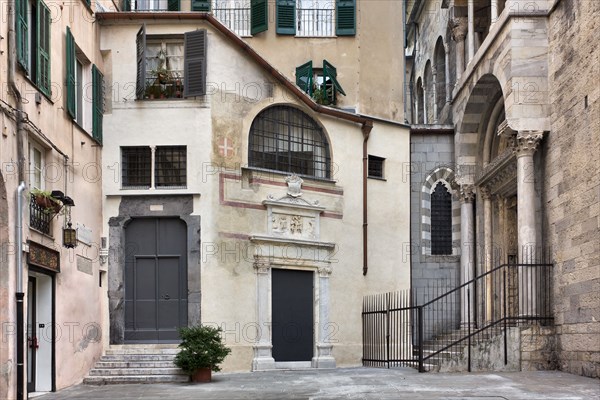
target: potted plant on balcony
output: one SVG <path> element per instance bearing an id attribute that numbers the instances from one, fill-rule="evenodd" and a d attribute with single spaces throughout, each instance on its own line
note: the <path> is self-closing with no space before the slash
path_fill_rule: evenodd
<path id="1" fill-rule="evenodd" d="M 182 341 L 179 347 L 181 350 L 176 356 L 174 361 L 175 365 L 191 376 L 192 382 L 210 382 L 212 371 L 218 372 L 220 369 L 219 365 L 231 351 L 222 341 L 221 334 L 222 329 L 203 325 L 197 325 L 189 327 L 181 327 L 179 331 Z"/>
<path id="2" fill-rule="evenodd" d="M 32 189 L 30 192 L 36 204 L 41 208 L 44 213 L 49 214 L 55 214 L 59 213 L 62 207 L 62 204 L 52 197 L 51 192 L 38 189 Z"/>

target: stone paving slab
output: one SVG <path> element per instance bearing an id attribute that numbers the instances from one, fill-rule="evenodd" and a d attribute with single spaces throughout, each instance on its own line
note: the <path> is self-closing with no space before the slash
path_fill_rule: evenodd
<path id="1" fill-rule="evenodd" d="M 267 371 L 269 372 L 213 374 L 213 382 L 206 384 L 141 384 L 94 386 L 79 385 L 36 398 L 42 400 L 132 400 L 136 399 L 153 400 L 189 400 L 193 399 L 228 400 L 243 400 L 247 399 L 266 400 L 292 399 L 305 400 L 370 399 L 388 399 L 485 400 L 600 400 L 600 380 L 558 372 L 480 373 L 465 374 L 461 373 L 419 373 L 412 369 L 339 368 L 327 370 Z"/>

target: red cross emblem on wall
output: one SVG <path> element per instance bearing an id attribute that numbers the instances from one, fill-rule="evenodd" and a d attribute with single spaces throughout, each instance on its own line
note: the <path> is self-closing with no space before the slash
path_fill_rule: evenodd
<path id="1" fill-rule="evenodd" d="M 232 145 L 230 140 L 227 138 L 220 138 L 218 147 L 219 149 L 219 154 L 224 157 L 228 157 L 233 156 L 234 152 L 234 149 Z"/>

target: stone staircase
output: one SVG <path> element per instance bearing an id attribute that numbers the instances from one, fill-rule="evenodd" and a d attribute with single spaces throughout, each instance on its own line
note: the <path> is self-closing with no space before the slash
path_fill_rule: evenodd
<path id="1" fill-rule="evenodd" d="M 93 385 L 137 383 L 180 383 L 189 381 L 189 376 L 174 365 L 173 360 L 178 351 L 177 344 L 145 344 L 141 345 L 111 345 L 89 373 L 82 383 Z"/>

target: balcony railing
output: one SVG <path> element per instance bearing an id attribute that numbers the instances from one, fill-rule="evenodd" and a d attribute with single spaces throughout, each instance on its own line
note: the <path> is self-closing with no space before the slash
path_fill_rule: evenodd
<path id="1" fill-rule="evenodd" d="M 250 7 L 246 8 L 213 8 L 213 15 L 231 30 L 240 36 L 250 36 Z"/>
<path id="2" fill-rule="evenodd" d="M 297 36 L 310 36 L 315 37 L 334 36 L 334 9 L 299 9 L 297 11 Z"/>
<path id="3" fill-rule="evenodd" d="M 136 11 L 168 11 L 168 0 L 124 0 L 124 2 L 129 2 L 129 10 Z"/>
<path id="4" fill-rule="evenodd" d="M 51 234 L 51 222 L 56 213 L 48 208 L 40 205 L 36 201 L 36 197 L 32 193 L 30 201 L 30 227 L 45 234 Z"/>

